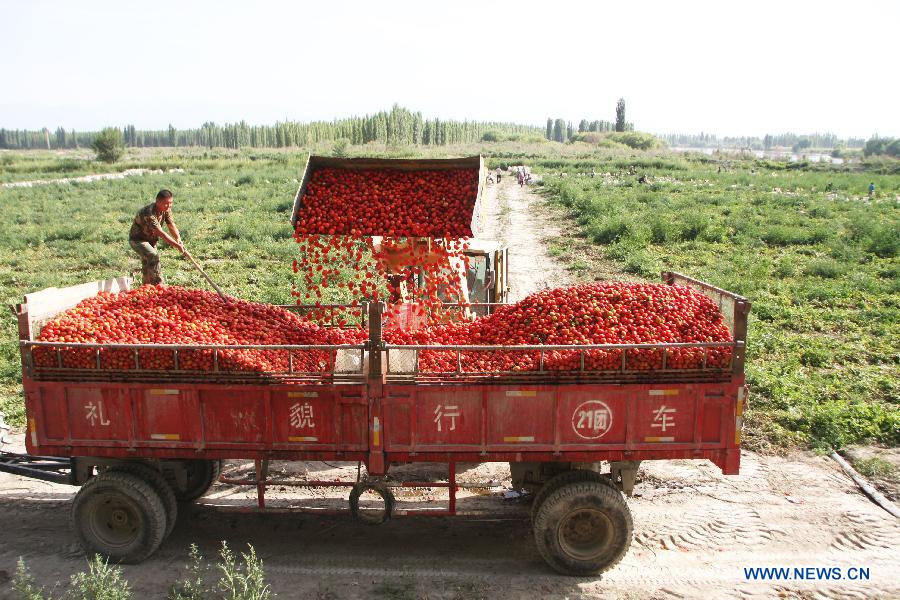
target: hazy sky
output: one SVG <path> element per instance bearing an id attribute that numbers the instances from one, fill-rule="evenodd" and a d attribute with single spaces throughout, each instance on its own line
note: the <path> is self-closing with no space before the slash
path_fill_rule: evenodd
<path id="1" fill-rule="evenodd" d="M 430 117 L 512 121 L 543 126 L 548 115 L 578 122 L 581 118 L 613 120 L 616 99 L 625 97 L 628 117 L 641 130 L 656 132 L 712 132 L 720 135 L 831 131 L 841 136 L 900 136 L 900 73 L 897 42 L 900 29 L 900 1 L 729 1 L 503 2 L 499 1 L 409 2 L 288 2 L 204 0 L 104 1 L 0 0 L 0 127 L 96 129 L 106 125 L 132 124 L 144 129 L 197 127 L 205 121 L 269 124 L 285 119 L 306 121 L 372 113 L 397 103 Z"/>

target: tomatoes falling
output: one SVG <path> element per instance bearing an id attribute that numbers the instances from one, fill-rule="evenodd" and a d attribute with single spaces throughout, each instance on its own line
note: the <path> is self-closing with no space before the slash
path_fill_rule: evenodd
<path id="1" fill-rule="evenodd" d="M 299 254 L 292 266 L 299 279 L 293 290 L 299 304 L 313 304 L 320 308 L 307 314 L 312 322 L 331 318 L 334 309 L 320 309 L 323 302 L 336 297 L 350 297 L 353 307 L 364 301 L 385 301 L 395 320 L 405 314 L 417 322 L 434 323 L 448 320 L 443 300 L 468 304 L 459 275 L 469 266 L 464 252 L 473 233 L 471 225 L 478 196 L 479 171 L 475 169 L 425 170 L 320 168 L 311 173 L 298 214 L 294 236 L 299 246 Z M 347 272 L 355 275 L 352 280 L 346 280 Z M 349 321 L 352 314 L 338 320 Z"/>
<path id="2" fill-rule="evenodd" d="M 309 312 L 306 317 L 313 322 L 331 319 L 336 309 L 322 307 L 323 300 L 329 297 L 329 289 L 346 290 L 352 299 L 350 308 L 338 321 L 350 322 L 359 316 L 358 306 L 362 302 L 386 301 L 389 315 L 397 317 L 411 311 L 416 319 L 426 323 L 436 323 L 449 319 L 443 301 L 469 305 L 459 273 L 465 273 L 469 263 L 464 251 L 468 248 L 467 240 L 447 238 L 433 239 L 429 238 L 301 235 L 294 234 L 301 252 L 291 265 L 306 292 L 300 292 L 297 285 L 291 290 L 299 304 L 314 305 L 318 308 Z"/>

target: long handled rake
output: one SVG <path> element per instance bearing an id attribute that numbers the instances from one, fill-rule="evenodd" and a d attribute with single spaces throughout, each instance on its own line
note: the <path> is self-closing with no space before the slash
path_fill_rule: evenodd
<path id="1" fill-rule="evenodd" d="M 197 269 L 212 286 L 218 294 L 226 303 L 231 303 L 223 291 L 204 270 L 196 260 L 191 255 L 186 249 L 183 252 L 184 257 L 188 259 L 191 264 Z"/>

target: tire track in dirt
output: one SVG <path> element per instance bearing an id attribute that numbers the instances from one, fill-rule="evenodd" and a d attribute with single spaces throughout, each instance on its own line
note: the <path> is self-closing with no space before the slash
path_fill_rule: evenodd
<path id="1" fill-rule="evenodd" d="M 837 520 L 841 525 L 843 530 L 836 532 L 830 547 L 835 550 L 843 552 L 847 551 L 866 550 L 892 549 L 896 552 L 900 552 L 900 527 L 891 528 L 882 526 L 880 519 L 870 515 L 856 512 L 845 512 Z"/>
<path id="2" fill-rule="evenodd" d="M 686 514 L 669 526 L 659 529 L 640 531 L 635 535 L 635 542 L 649 548 L 659 548 L 667 550 L 690 550 L 719 548 L 727 545 L 736 539 L 740 539 L 743 546 L 762 546 L 770 543 L 778 537 L 787 535 L 784 531 L 767 525 L 757 510 L 747 507 L 729 505 L 714 508 L 701 514 Z"/>

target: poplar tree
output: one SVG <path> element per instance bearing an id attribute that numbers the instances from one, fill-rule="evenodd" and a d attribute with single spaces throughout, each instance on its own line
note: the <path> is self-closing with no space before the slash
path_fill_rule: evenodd
<path id="1" fill-rule="evenodd" d="M 556 119 L 554 123 L 553 132 L 553 140 L 559 142 L 564 142 L 566 133 L 566 125 L 563 119 Z"/>
<path id="2" fill-rule="evenodd" d="M 620 98 L 616 106 L 616 115 L 615 132 L 622 132 L 626 130 L 625 111 L 625 102 L 623 98 Z"/>

